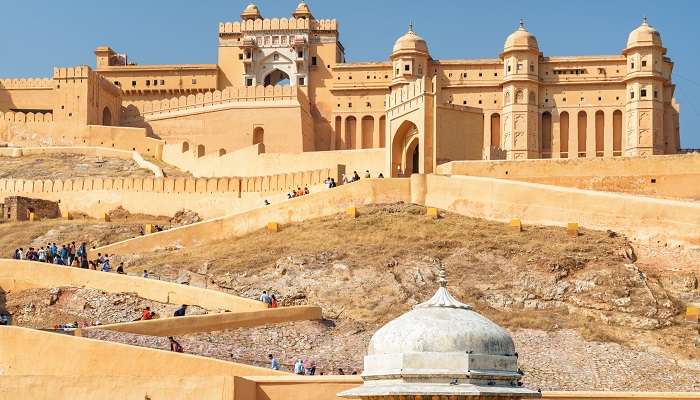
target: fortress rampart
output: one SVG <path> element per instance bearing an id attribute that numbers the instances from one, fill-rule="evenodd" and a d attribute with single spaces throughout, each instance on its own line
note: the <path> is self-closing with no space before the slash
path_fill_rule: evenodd
<path id="1" fill-rule="evenodd" d="M 252 19 L 246 21 L 226 22 L 219 23 L 219 34 L 232 34 L 246 32 L 271 31 L 298 30 L 338 31 L 338 24 L 336 19 L 329 19 L 311 20 L 303 18 L 296 19 L 292 17 L 289 18 Z"/>

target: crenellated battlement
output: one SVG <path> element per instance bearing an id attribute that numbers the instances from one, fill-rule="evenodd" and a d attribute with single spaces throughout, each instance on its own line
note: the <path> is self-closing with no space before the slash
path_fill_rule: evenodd
<path id="1" fill-rule="evenodd" d="M 386 109 L 388 110 L 404 103 L 426 93 L 426 80 L 424 77 L 413 82 L 406 84 L 386 95 Z"/>
<path id="2" fill-rule="evenodd" d="M 30 112 L 28 113 L 8 111 L 6 112 L 0 112 L 0 122 L 11 123 L 49 123 L 53 122 L 53 114 L 49 112 L 45 113 L 34 113 Z"/>
<path id="3" fill-rule="evenodd" d="M 5 89 L 53 89 L 53 80 L 49 78 L 17 78 L 15 79 L 0 79 L 0 90 Z"/>
<path id="4" fill-rule="evenodd" d="M 54 68 L 53 77 L 54 80 L 67 79 L 87 79 L 91 71 L 90 67 L 83 65 L 82 66 L 68 67 L 58 67 Z"/>
<path id="5" fill-rule="evenodd" d="M 219 34 L 233 34 L 245 32 L 270 31 L 295 30 L 337 31 L 338 27 L 337 21 L 334 19 L 310 20 L 302 18 L 297 19 L 293 18 L 256 19 L 244 21 L 230 22 L 223 22 L 219 24 Z"/>
<path id="6" fill-rule="evenodd" d="M 305 95 L 294 86 L 253 86 L 240 88 L 229 88 L 219 91 L 194 94 L 186 96 L 173 97 L 169 99 L 149 101 L 133 101 L 127 108 L 127 118 L 133 118 L 139 116 L 149 116 L 166 113 L 195 109 L 236 102 L 258 102 L 291 101 L 296 100 L 302 103 L 307 100 Z"/>

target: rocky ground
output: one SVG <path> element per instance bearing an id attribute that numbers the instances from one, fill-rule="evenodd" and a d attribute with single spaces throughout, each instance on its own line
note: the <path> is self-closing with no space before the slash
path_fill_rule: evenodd
<path id="1" fill-rule="evenodd" d="M 50 155 L 34 155 L 15 158 L 11 157 L 0 157 L 0 178 L 29 179 L 62 179 L 96 177 L 152 177 L 153 173 L 149 170 L 140 168 L 134 161 L 114 158 L 88 156 L 73 154 L 52 154 Z"/>
<path id="2" fill-rule="evenodd" d="M 426 219 L 423 208 L 399 203 L 360 208 L 360 217 L 354 221 L 339 215 L 283 227 L 280 233 L 257 232 L 234 241 L 224 241 L 197 247 L 142 254 L 124 259 L 133 273 L 148 268 L 168 280 L 181 281 L 254 298 L 264 289 L 277 294 L 283 305 L 302 304 L 321 305 L 326 319 L 321 322 L 301 322 L 260 328 L 192 335 L 180 338 L 187 351 L 235 361 L 264 365 L 267 352 L 273 352 L 287 366 L 297 357 L 313 357 L 324 372 L 360 370 L 370 336 L 382 325 L 434 294 L 438 266 L 441 262 L 448 271 L 451 294 L 513 332 L 528 385 L 551 390 L 700 390 L 700 342 L 696 328 L 681 321 L 685 303 L 699 298 L 700 249 L 633 243 L 614 232 L 582 231 L 578 237 L 568 236 L 563 228 L 526 227 L 524 232 L 511 231 L 507 225 L 443 213 L 439 220 Z M 95 337 L 158 348 L 167 347 L 162 339 L 95 331 Z"/>

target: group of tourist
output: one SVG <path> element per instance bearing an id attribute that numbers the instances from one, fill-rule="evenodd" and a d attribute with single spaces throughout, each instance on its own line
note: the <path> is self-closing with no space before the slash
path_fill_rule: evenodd
<path id="1" fill-rule="evenodd" d="M 266 292 L 268 291 L 263 291 L 258 300 L 266 304 L 267 304 L 268 308 L 278 308 L 279 306 L 278 300 L 274 294 L 270 295 Z"/>
<path id="2" fill-rule="evenodd" d="M 297 187 L 297 189 L 292 191 L 287 194 L 287 198 L 289 199 L 297 197 L 299 197 L 310 194 L 310 191 L 307 185 L 302 189 L 301 187 Z"/>
<path id="3" fill-rule="evenodd" d="M 356 182 L 360 180 L 361 179 L 357 171 L 353 171 L 353 173 L 351 177 L 346 176 L 348 175 L 343 174 L 342 179 L 342 183 L 345 184 Z M 371 174 L 369 170 L 366 170 L 364 176 L 365 179 L 369 179 L 371 178 Z M 377 176 L 377 178 L 384 178 L 383 173 L 380 172 Z"/>
<path id="4" fill-rule="evenodd" d="M 297 375 L 316 375 L 317 367 L 316 360 L 309 358 L 305 359 L 297 358 L 293 366 L 293 373 Z M 280 370 L 281 365 L 277 359 L 272 354 L 268 354 L 268 358 L 270 363 L 270 368 L 274 370 Z M 341 368 L 337 368 L 337 375 L 345 375 L 345 371 Z M 357 371 L 354 371 L 350 374 L 357 375 Z M 324 376 L 324 371 L 319 374 Z"/>
<path id="5" fill-rule="evenodd" d="M 64 244 L 59 248 L 56 243 L 48 243 L 45 248 L 41 247 L 37 248 L 31 247 L 25 252 L 24 248 L 15 249 L 13 256 L 14 259 L 19 260 L 35 261 L 60 265 L 72 266 L 84 268 L 89 268 L 86 243 L 84 242 L 77 246 L 74 241 L 68 244 Z"/>

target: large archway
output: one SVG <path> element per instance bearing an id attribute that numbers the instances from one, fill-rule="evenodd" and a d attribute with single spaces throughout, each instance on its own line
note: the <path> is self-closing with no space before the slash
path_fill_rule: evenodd
<path id="1" fill-rule="evenodd" d="M 107 126 L 111 126 L 112 124 L 112 117 L 110 109 L 108 107 L 104 107 L 102 114 L 102 125 Z"/>
<path id="2" fill-rule="evenodd" d="M 410 176 L 410 174 L 420 172 L 420 138 L 417 126 L 412 121 L 404 121 L 399 127 L 393 137 L 392 146 L 392 152 L 391 175 L 394 177 Z"/>
<path id="3" fill-rule="evenodd" d="M 264 86 L 270 86 L 268 85 L 277 86 L 290 86 L 290 80 L 289 75 L 285 72 L 278 69 L 274 69 L 264 77 Z"/>

